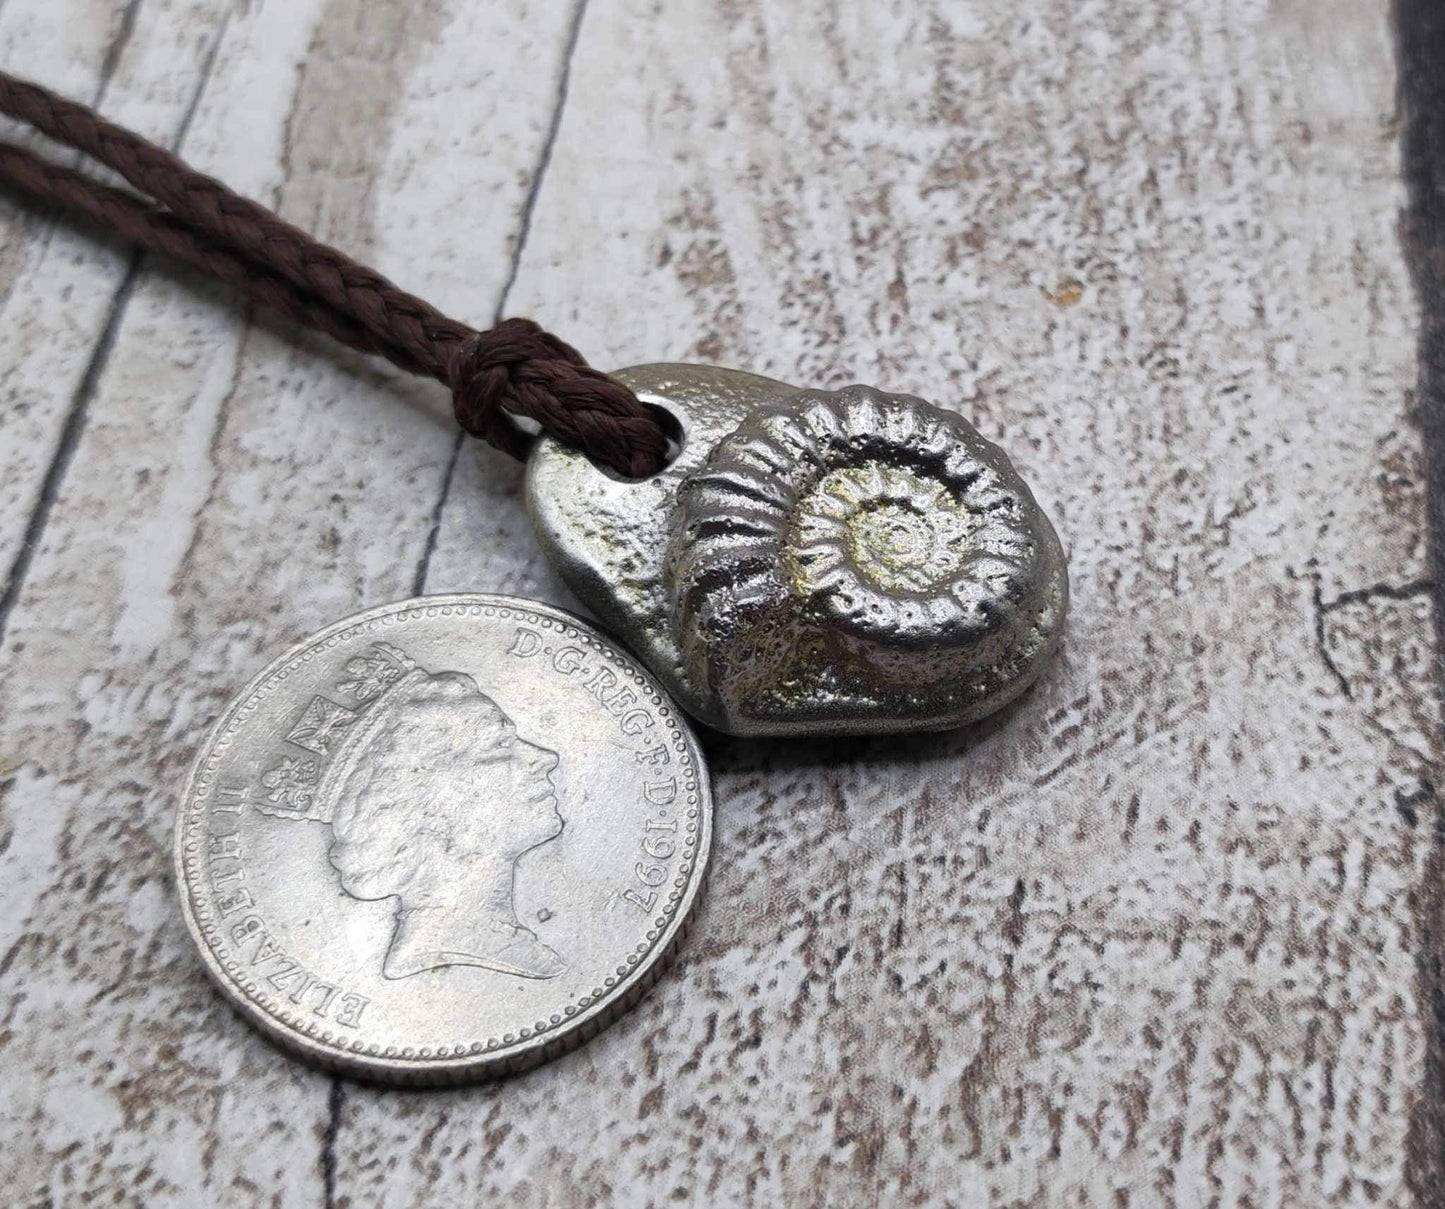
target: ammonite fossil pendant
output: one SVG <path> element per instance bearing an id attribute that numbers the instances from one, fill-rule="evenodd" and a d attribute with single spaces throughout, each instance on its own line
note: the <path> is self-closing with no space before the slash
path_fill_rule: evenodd
<path id="1" fill-rule="evenodd" d="M 645 401 L 665 409 L 680 425 L 681 453 L 665 470 L 645 481 L 623 481 L 552 439 L 539 440 L 528 465 L 528 504 L 540 541 L 570 589 L 625 640 L 691 714 L 710 726 L 738 735 L 862 734 L 945 729 L 975 720 L 1013 699 L 1033 682 L 1060 637 L 1068 605 L 1066 562 L 1056 532 L 1005 454 L 958 415 L 915 398 L 852 385 L 836 391 L 805 390 L 751 374 L 706 366 L 658 364 L 617 373 Z"/>

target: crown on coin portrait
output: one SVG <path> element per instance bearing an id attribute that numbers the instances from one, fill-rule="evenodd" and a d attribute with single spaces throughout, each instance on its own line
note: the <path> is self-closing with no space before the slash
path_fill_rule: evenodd
<path id="1" fill-rule="evenodd" d="M 374 642 L 368 654 L 350 658 L 344 666 L 345 677 L 335 685 L 334 696 L 349 699 L 349 706 L 324 695 L 315 695 L 284 739 L 303 754 L 284 756 L 261 776 L 262 796 L 254 804 L 261 813 L 278 818 L 330 824 L 338 795 L 372 738 L 383 729 L 398 703 L 407 700 L 411 690 L 429 679 L 429 674 L 399 648 L 383 642 Z"/>

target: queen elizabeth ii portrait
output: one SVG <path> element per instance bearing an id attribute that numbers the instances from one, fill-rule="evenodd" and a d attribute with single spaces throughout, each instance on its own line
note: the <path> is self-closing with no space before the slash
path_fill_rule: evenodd
<path id="1" fill-rule="evenodd" d="M 564 972 L 567 963 L 517 919 L 513 897 L 518 858 L 560 836 L 564 827 L 551 774 L 559 762 L 554 752 L 520 738 L 511 719 L 468 675 L 453 671 L 430 673 L 408 660 L 383 664 L 389 675 L 338 730 L 339 743 L 322 753 L 326 765 L 298 811 L 266 810 L 331 824 L 329 859 L 345 892 L 358 900 L 395 900 L 394 926 L 382 968 L 388 980 L 450 966 L 476 966 L 523 978 L 547 979 Z M 395 659 L 402 653 L 381 647 Z"/>

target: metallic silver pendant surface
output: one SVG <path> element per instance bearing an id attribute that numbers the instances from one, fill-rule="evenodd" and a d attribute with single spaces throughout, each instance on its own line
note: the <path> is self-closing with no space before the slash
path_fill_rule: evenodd
<path id="1" fill-rule="evenodd" d="M 804 390 L 752 374 L 707 366 L 658 364 L 617 372 L 644 402 L 665 408 L 682 427 L 682 452 L 670 466 L 646 481 L 622 481 L 553 439 L 539 440 L 528 464 L 528 505 L 539 540 L 571 590 L 626 641 L 685 709 L 709 726 L 740 735 L 861 734 L 944 729 L 976 720 L 1012 700 L 1033 682 L 1060 637 L 1069 603 L 1066 562 L 1055 530 L 1004 453 L 959 416 L 915 398 L 853 385 L 836 391 Z"/>
<path id="2" fill-rule="evenodd" d="M 209 973 L 240 1012 L 274 1040 L 328 1067 L 400 1084 L 452 1083 L 520 1070 L 569 1050 L 616 1018 L 652 984 L 687 929 L 708 866 L 712 811 L 707 769 L 687 724 L 650 676 L 610 640 L 568 613 L 520 599 L 461 594 L 423 598 L 370 610 L 335 624 L 299 644 L 258 674 L 217 721 L 195 762 L 178 814 L 174 849 L 185 917 Z"/>

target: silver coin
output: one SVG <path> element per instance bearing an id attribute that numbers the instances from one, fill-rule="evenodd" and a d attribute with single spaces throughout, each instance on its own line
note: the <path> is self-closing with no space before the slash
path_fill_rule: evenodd
<path id="1" fill-rule="evenodd" d="M 339 622 L 294 647 L 255 677 L 218 720 L 195 761 L 177 816 L 175 853 L 186 921 L 210 974 L 244 1015 L 272 1038 L 327 1067 L 399 1083 L 451 1083 L 513 1072 L 557 1056 L 597 1033 L 643 995 L 685 933 L 704 879 L 710 850 L 711 796 L 703 759 L 688 725 L 651 676 L 606 637 L 562 610 L 498 595 L 427 597 L 376 608 Z"/>

